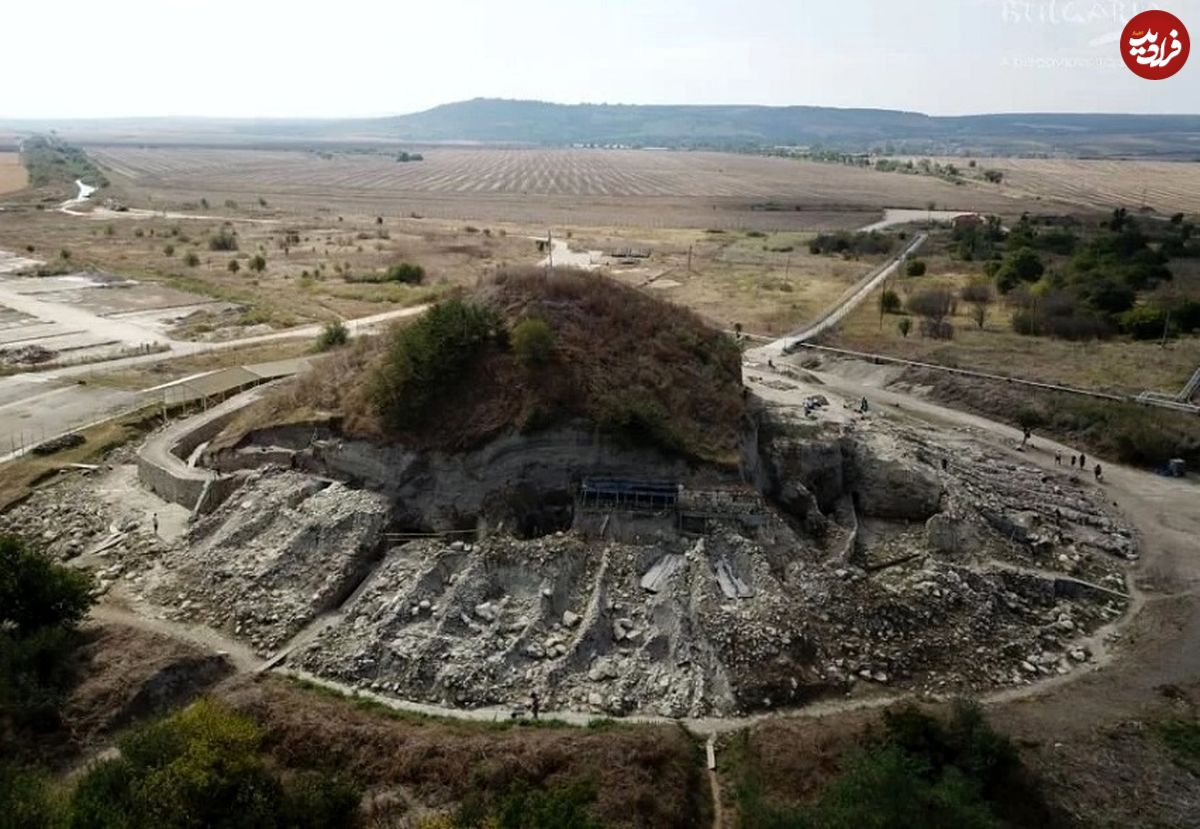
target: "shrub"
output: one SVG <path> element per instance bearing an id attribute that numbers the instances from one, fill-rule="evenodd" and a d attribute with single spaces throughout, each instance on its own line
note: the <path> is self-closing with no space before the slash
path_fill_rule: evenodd
<path id="1" fill-rule="evenodd" d="M 208 249 L 215 252 L 229 252 L 238 250 L 238 243 L 236 233 L 227 228 L 222 227 L 218 232 L 210 236 L 208 240 Z"/>
<path id="2" fill-rule="evenodd" d="M 69 825 L 75 829 L 105 829 L 130 826 L 191 827 L 195 826 L 302 827 L 353 825 L 358 793 L 339 778 L 305 775 L 286 785 L 270 772 L 261 754 L 262 732 L 252 721 L 213 702 L 202 700 L 171 716 L 133 731 L 119 741 L 120 757 L 95 764 L 80 780 L 71 801 Z"/>
<path id="3" fill-rule="evenodd" d="M 1136 340 L 1152 340 L 1162 337 L 1166 326 L 1167 320 L 1166 312 L 1161 308 L 1153 305 L 1143 305 L 1132 309 L 1121 315 L 1120 320 L 1121 328 Z"/>
<path id="4" fill-rule="evenodd" d="M 349 341 L 350 337 L 349 329 L 341 320 L 328 322 L 323 328 L 316 341 L 315 350 L 319 352 L 325 352 L 344 345 Z"/>
<path id="5" fill-rule="evenodd" d="M 419 284 L 425 279 L 425 272 L 422 266 L 409 263 L 399 263 L 389 268 L 387 272 L 386 279 L 388 281 L 398 282 L 406 284 Z"/>
<path id="6" fill-rule="evenodd" d="M 261 273 L 266 269 L 266 258 L 260 254 L 257 254 L 249 260 L 248 267 L 256 273 Z"/>
<path id="7" fill-rule="evenodd" d="M 228 264 L 227 268 L 231 274 L 237 274 L 240 270 L 240 266 L 239 262 L 235 259 L 231 259 Z"/>
<path id="8" fill-rule="evenodd" d="M 902 305 L 900 296 L 893 290 L 888 289 L 883 291 L 880 297 L 880 308 L 882 313 L 891 314 L 895 314 L 900 312 Z"/>
<path id="9" fill-rule="evenodd" d="M 906 275 L 910 277 L 916 277 L 925 276 L 927 269 L 926 263 L 922 260 L 917 259 L 907 260 L 905 268 Z"/>
<path id="10" fill-rule="evenodd" d="M 495 340 L 502 329 L 502 319 L 490 308 L 453 299 L 439 303 L 414 323 L 393 333 L 385 357 L 371 378 L 369 393 L 373 405 L 388 427 L 399 430 L 416 427 L 423 422 L 430 404 L 441 390 L 450 386 L 489 342 Z"/>
<path id="11" fill-rule="evenodd" d="M 163 248 L 163 252 L 165 256 L 169 257 L 173 257 L 175 253 L 175 248 L 173 244 L 166 244 Z"/>
<path id="12" fill-rule="evenodd" d="M 588 813 L 588 807 L 596 798 L 595 787 L 585 782 L 574 781 L 543 789 L 533 788 L 523 782 L 515 784 L 490 803 L 482 801 L 477 797 L 469 797 L 460 808 L 454 822 L 458 826 L 486 826 L 504 829 L 601 829 L 602 825 Z"/>
<path id="13" fill-rule="evenodd" d="M 997 287 L 1001 293 L 1007 293 L 1022 283 L 1028 283 L 1037 281 L 1045 271 L 1045 267 L 1037 253 L 1030 247 L 1021 247 L 1008 253 L 1003 260 L 996 274 Z"/>
<path id="14" fill-rule="evenodd" d="M 510 339 L 515 356 L 520 363 L 527 366 L 543 364 L 550 360 L 554 349 L 554 332 L 546 321 L 540 317 L 529 317 L 514 326 Z"/>
<path id="15" fill-rule="evenodd" d="M 0 829 L 50 829 L 61 825 L 56 802 L 48 781 L 43 774 L 5 762 L 0 764 Z"/>
<path id="16" fill-rule="evenodd" d="M 898 329 L 904 338 L 907 338 L 912 328 L 912 320 L 908 317 L 902 317 L 897 324 Z"/>
<path id="17" fill-rule="evenodd" d="M 195 267 L 200 264 L 200 260 L 197 254 L 190 252 L 184 257 L 184 264 L 189 267 Z"/>
<path id="18" fill-rule="evenodd" d="M 42 555 L 32 551 L 16 538 L 9 536 L 0 536 L 0 629 L 14 628 L 18 633 L 27 634 L 43 628 L 56 626 L 73 627 L 81 621 L 92 604 L 90 581 L 84 572 L 54 564 Z"/>
<path id="19" fill-rule="evenodd" d="M 55 564 L 12 537 L 0 536 L 0 735 L 8 726 L 39 731 L 57 728 L 61 695 L 72 672 L 70 657 L 77 642 L 75 629 L 93 603 L 90 579 L 83 572 Z"/>

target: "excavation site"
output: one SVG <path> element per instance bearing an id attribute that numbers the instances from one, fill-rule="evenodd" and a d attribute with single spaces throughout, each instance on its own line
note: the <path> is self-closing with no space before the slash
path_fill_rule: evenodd
<path id="1" fill-rule="evenodd" d="M 1103 663 L 1107 633 L 1131 606 L 1125 571 L 1139 555 L 1134 532 L 1075 463 L 1048 470 L 977 438 L 969 426 L 937 423 L 829 387 L 790 357 L 744 346 L 687 311 L 593 273 L 534 269 L 505 271 L 384 336 L 354 339 L 296 378 L 264 384 L 158 430 L 142 446 L 116 451 L 105 465 L 41 491 L 0 517 L 5 527 L 42 540 L 54 556 L 94 568 L 110 601 L 241 649 L 263 667 L 400 700 L 459 709 L 519 709 L 535 695 L 544 711 L 661 718 L 729 717 L 886 694 L 974 695 L 1034 683 Z"/>

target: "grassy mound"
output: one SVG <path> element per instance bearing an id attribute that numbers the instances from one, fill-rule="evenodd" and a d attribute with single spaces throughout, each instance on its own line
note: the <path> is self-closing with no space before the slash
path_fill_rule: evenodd
<path id="1" fill-rule="evenodd" d="M 443 301 L 419 319 L 382 338 L 355 342 L 285 391 L 250 412 L 226 432 L 226 439 L 258 427 L 301 421 L 323 414 L 338 417 L 347 436 L 402 442 L 415 447 L 452 451 L 472 448 L 511 428 L 528 433 L 569 421 L 586 420 L 609 434 L 694 458 L 721 463 L 736 463 L 745 406 L 742 394 L 740 350 L 730 337 L 707 326 L 697 315 L 594 273 L 526 269 L 504 271 L 465 296 Z"/>

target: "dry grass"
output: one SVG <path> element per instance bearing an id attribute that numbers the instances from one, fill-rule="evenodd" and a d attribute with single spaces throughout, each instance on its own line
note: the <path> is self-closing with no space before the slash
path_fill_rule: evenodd
<path id="1" fill-rule="evenodd" d="M 539 256 L 534 242 L 521 234 L 488 227 L 489 233 L 467 233 L 462 224 L 408 219 L 386 219 L 381 226 L 374 216 L 338 221 L 337 215 L 302 218 L 279 215 L 269 223 L 234 219 L 240 249 L 235 252 L 210 252 L 207 238 L 221 228 L 221 220 L 168 220 L 117 214 L 95 218 L 74 217 L 27 207 L 8 211 L 0 225 L 0 249 L 22 253 L 59 265 L 59 251 L 70 250 L 72 267 L 92 268 L 157 282 L 207 298 L 238 303 L 255 310 L 245 322 L 261 320 L 274 327 L 375 314 L 392 307 L 424 303 L 457 287 L 469 286 L 504 265 L 536 262 Z M 375 272 L 402 261 L 420 264 L 427 273 L 424 285 L 354 284 L 342 276 Z M 249 258 L 260 252 L 268 261 L 264 273 L 256 274 L 249 269 Z M 190 268 L 184 260 L 190 252 L 198 257 L 199 264 Z M 236 274 L 227 270 L 230 260 L 240 263 Z M 286 233 L 298 234 L 300 241 L 287 243 Z"/>
<path id="2" fill-rule="evenodd" d="M 1200 337 L 1185 337 L 1170 341 L 1164 349 L 1155 342 L 1120 340 L 1081 342 L 1018 335 L 1011 328 L 1012 311 L 1002 302 L 992 303 L 982 330 L 969 316 L 970 306 L 960 302 L 957 315 L 951 318 L 957 332 L 950 342 L 919 337 L 917 319 L 912 317 L 913 330 L 906 339 L 898 330 L 899 315 L 884 315 L 881 326 L 877 293 L 847 317 L 836 332 L 823 340 L 824 344 L 898 357 L 1090 389 L 1137 393 L 1147 389 L 1176 394 L 1200 364 Z M 926 258 L 930 269 L 925 277 L 895 279 L 887 286 L 905 296 L 922 289 L 942 284 L 956 289 L 980 275 L 970 266 L 941 256 Z"/>
<path id="3" fill-rule="evenodd" d="M 0 513 L 27 495 L 37 486 L 49 480 L 62 470 L 68 470 L 71 463 L 96 463 L 109 451 L 145 433 L 148 427 L 145 415 L 134 414 L 105 422 L 81 431 L 86 441 L 82 445 L 47 456 L 27 455 L 4 464 L 0 469 Z"/>
<path id="4" fill-rule="evenodd" d="M 27 171 L 23 165 L 19 154 L 11 152 L 0 152 L 0 194 L 18 191 L 24 189 L 28 183 Z"/>
<path id="5" fill-rule="evenodd" d="M 302 339 L 200 354 L 108 372 L 99 365 L 97 372 L 87 378 L 88 384 L 133 390 L 141 390 L 199 373 L 232 367 L 277 361 L 303 356 L 312 351 L 312 342 Z"/>
<path id="6" fill-rule="evenodd" d="M 370 439 L 401 439 L 405 444 L 457 451 L 473 447 L 507 429 L 534 430 L 579 417 L 620 432 L 641 431 L 649 443 L 722 464 L 737 463 L 743 414 L 740 353 L 730 338 L 708 326 L 691 311 L 621 285 L 598 274 L 558 269 L 550 278 L 539 268 L 505 270 L 466 297 L 496 307 L 509 327 L 530 316 L 543 317 L 554 331 L 554 352 L 547 366 L 523 366 L 507 347 L 490 347 L 459 377 L 449 379 L 436 397 L 437 412 L 401 435 L 381 424 L 367 392 L 375 368 L 386 356 L 387 342 L 362 339 L 327 359 L 333 362 L 304 376 L 246 412 L 226 429 L 220 443 L 229 446 L 252 428 L 339 417 L 346 433 Z"/>
<path id="7" fill-rule="evenodd" d="M 783 335 L 818 315 L 883 257 L 851 259 L 809 254 L 808 243 L 814 234 L 803 232 L 721 232 L 606 228 L 576 230 L 570 242 L 577 249 L 611 252 L 627 249 L 651 251 L 651 258 L 609 268 L 615 279 L 696 311 L 714 326 L 729 330 L 739 322 L 747 332 L 771 336 Z"/>
<path id="8" fill-rule="evenodd" d="M 666 829 L 707 825 L 707 787 L 699 764 L 700 751 L 683 730 L 672 726 L 652 726 L 581 729 L 549 726 L 523 727 L 444 721 L 368 707 L 277 679 L 241 683 L 222 695 L 229 704 L 263 724 L 267 732 L 267 749 L 284 767 L 333 767 L 378 790 L 401 791 L 423 808 L 452 810 L 464 797 L 498 795 L 519 782 L 541 788 L 581 780 L 593 784 L 598 797 L 591 810 L 606 826 Z"/>

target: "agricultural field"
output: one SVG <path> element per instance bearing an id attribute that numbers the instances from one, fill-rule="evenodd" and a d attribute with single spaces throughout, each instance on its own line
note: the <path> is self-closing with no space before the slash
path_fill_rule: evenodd
<path id="1" fill-rule="evenodd" d="M 1131 209 L 1147 207 L 1167 216 L 1179 211 L 1200 213 L 1200 163 L 1148 161 L 1071 159 L 1016 159 L 995 158 L 981 163 L 1004 174 L 1004 189 L 1017 197 L 1031 197 L 1076 204 L 1082 207 L 1110 210 L 1117 205 L 1125 205 Z M 955 159 L 961 167 L 962 159 Z"/>
<path id="2" fill-rule="evenodd" d="M 228 200 L 244 206 L 262 200 L 294 212 L 329 211 L 348 214 L 422 215 L 453 220 L 502 221 L 566 225 L 665 228 L 708 228 L 810 231 L 856 228 L 877 218 L 883 206 L 937 207 L 1017 213 L 1038 206 L 1033 199 L 1013 199 L 1000 189 L 977 183 L 958 186 L 928 177 L 905 177 L 813 162 L 726 153 L 581 149 L 422 148 L 425 161 L 400 163 L 391 155 L 368 153 L 317 153 L 301 151 L 107 146 L 88 149 L 113 180 L 113 192 L 137 207 L 180 208 L 205 201 L 217 208 Z"/>
<path id="3" fill-rule="evenodd" d="M 0 194 L 18 191 L 24 188 L 28 182 L 27 173 L 17 152 L 0 152 Z"/>

